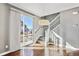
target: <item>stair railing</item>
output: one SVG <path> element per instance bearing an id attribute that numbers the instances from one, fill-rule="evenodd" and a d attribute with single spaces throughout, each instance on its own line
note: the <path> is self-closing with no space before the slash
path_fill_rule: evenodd
<path id="1" fill-rule="evenodd" d="M 33 46 L 41 35 L 42 37 L 42 32 L 43 28 L 41 27 L 39 27 L 34 33 L 34 37 Z"/>
<path id="2" fill-rule="evenodd" d="M 48 55 L 46 51 L 47 51 L 48 48 L 47 47 L 48 42 L 50 37 L 50 33 L 51 29 L 50 29 L 52 24 L 58 19 L 59 16 L 60 18 L 60 15 L 58 15 L 49 23 L 48 28 L 45 32 L 45 55 L 47 56 Z M 54 44 L 58 45 L 57 42 L 59 41 L 55 40 L 56 38 L 54 34 L 56 33 L 52 33 L 53 38 L 52 36 L 52 38 L 54 42 Z"/>

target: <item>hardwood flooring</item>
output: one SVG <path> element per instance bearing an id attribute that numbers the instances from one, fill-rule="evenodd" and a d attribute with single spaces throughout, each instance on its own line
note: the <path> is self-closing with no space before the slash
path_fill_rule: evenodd
<path id="1" fill-rule="evenodd" d="M 9 53 L 3 56 L 45 56 L 45 53 L 48 53 L 46 54 L 49 56 L 79 56 L 79 50 L 75 51 L 71 51 L 70 53 L 67 49 L 59 48 L 55 47 L 57 46 L 52 46 L 52 45 L 47 47 L 47 49 L 46 49 L 45 48 L 45 47 L 41 45 L 39 47 L 39 44 L 36 45 L 31 47 L 27 47 L 27 46 L 24 48 L 20 50 L 13 52 Z M 44 51 L 47 50 L 45 51 L 47 52 Z"/>
<path id="2" fill-rule="evenodd" d="M 20 56 L 21 51 L 19 50 L 12 52 L 5 55 L 3 56 Z"/>

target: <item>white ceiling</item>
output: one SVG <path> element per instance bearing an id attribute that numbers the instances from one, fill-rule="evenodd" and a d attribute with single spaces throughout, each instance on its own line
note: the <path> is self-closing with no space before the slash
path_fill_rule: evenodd
<path id="1" fill-rule="evenodd" d="M 79 5 L 79 3 L 10 3 L 10 4 L 20 8 L 34 14 L 41 17 L 42 16 L 43 16 L 56 13 L 61 11 L 66 10 L 71 8 L 78 7 Z"/>

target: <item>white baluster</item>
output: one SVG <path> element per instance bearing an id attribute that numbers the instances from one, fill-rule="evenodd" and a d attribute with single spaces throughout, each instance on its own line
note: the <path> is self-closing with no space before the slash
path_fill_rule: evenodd
<path id="1" fill-rule="evenodd" d="M 45 32 L 45 56 L 48 56 L 49 54 L 49 52 L 47 46 L 48 41 L 49 37 L 49 33 L 48 35 L 49 31 L 48 28 Z"/>

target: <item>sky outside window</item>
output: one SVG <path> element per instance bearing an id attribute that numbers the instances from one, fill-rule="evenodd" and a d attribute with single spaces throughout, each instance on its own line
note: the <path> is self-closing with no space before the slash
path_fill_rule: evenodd
<path id="1" fill-rule="evenodd" d="M 27 28 L 31 30 L 33 27 L 33 19 L 31 17 L 27 16 L 21 16 L 21 21 L 25 21 L 23 23 L 27 25 Z"/>

